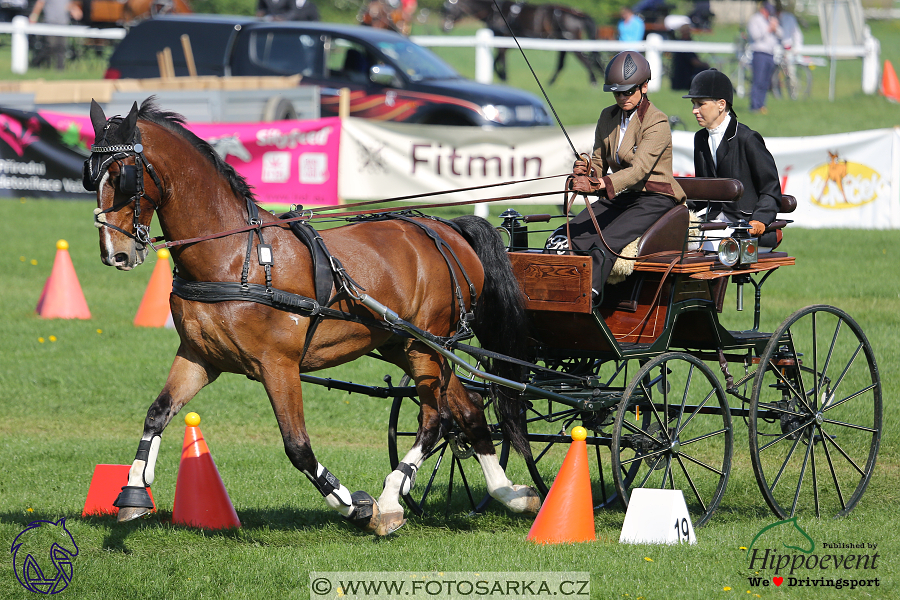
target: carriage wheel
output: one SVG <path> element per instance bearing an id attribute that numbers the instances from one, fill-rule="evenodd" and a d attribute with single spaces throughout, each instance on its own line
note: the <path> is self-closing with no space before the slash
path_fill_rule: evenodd
<path id="1" fill-rule="evenodd" d="M 583 426 L 589 432 L 586 441 L 588 448 L 589 470 L 592 475 L 591 487 L 594 510 L 606 508 L 618 503 L 619 499 L 611 474 L 612 462 L 610 454 L 611 434 L 615 413 L 615 406 L 595 412 L 581 411 L 551 400 L 533 400 L 530 405 L 526 417 L 532 456 L 524 461 L 539 493 L 545 498 L 559 470 L 571 444 L 570 432 L 574 426 Z M 615 381 L 602 376 L 600 369 L 608 367 L 616 372 L 620 378 L 626 371 L 623 364 L 610 361 L 597 366 L 595 359 L 572 359 L 548 364 L 558 371 L 582 375 L 592 374 L 602 378 L 607 384 L 607 388 L 614 387 Z M 637 465 L 628 465 L 621 474 L 623 480 L 630 484 L 637 472 Z M 620 383 L 620 390 L 625 386 Z"/>
<path id="2" fill-rule="evenodd" d="M 725 491 L 730 471 L 733 447 L 733 432 L 731 416 L 724 390 L 712 370 L 696 357 L 682 353 L 668 353 L 653 358 L 640 369 L 625 391 L 616 415 L 611 448 L 614 482 L 623 504 L 627 508 L 630 490 L 636 488 L 682 489 L 694 526 L 698 527 L 706 523 L 719 504 Z M 623 470 L 636 468 L 637 472 L 632 483 L 622 477 Z"/>
<path id="3" fill-rule="evenodd" d="M 858 324 L 844 312 L 831 306 L 815 305 L 796 311 L 775 332 L 764 350 L 754 383 L 749 415 L 750 449 L 754 473 L 767 504 L 780 518 L 788 518 L 803 510 L 814 510 L 817 517 L 823 513 L 844 516 L 856 505 L 868 485 L 873 471 L 882 431 L 882 403 L 880 379 L 872 348 Z"/>
<path id="4" fill-rule="evenodd" d="M 427 455 L 418 471 L 415 485 L 409 494 L 402 496 L 405 503 L 416 516 L 443 511 L 448 514 L 462 510 L 479 513 L 484 511 L 492 499 L 486 491 L 482 469 L 465 435 L 456 423 L 452 422 L 444 436 Z M 397 396 L 393 401 L 389 420 L 388 445 L 391 468 L 396 468 L 400 460 L 413 446 L 418 429 L 420 402 L 418 398 Z M 485 397 L 485 415 L 494 440 L 495 449 L 501 466 L 506 467 L 510 447 L 502 438 L 500 427 L 493 418 L 493 399 Z M 399 386 L 404 388 L 410 384 L 410 378 L 404 375 Z"/>

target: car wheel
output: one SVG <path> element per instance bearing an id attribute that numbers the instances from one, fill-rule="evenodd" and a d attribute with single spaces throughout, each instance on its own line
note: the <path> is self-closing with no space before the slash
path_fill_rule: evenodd
<path id="1" fill-rule="evenodd" d="M 267 122 L 285 120 L 296 120 L 297 116 L 296 112 L 290 100 L 279 95 L 270 98 L 267 102 L 262 115 L 262 121 Z"/>

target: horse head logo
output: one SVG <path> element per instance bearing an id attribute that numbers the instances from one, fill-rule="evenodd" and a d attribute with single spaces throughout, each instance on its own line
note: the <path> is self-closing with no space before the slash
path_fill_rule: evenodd
<path id="1" fill-rule="evenodd" d="M 208 140 L 217 154 L 224 160 L 229 155 L 233 155 L 245 162 L 250 162 L 252 158 L 250 153 L 241 141 L 239 135 L 235 134 L 234 135 L 212 138 Z"/>
<path id="2" fill-rule="evenodd" d="M 56 594 L 64 590 L 72 579 L 73 571 L 73 561 L 79 550 L 70 532 L 66 529 L 64 517 L 55 522 L 42 520 L 32 522 L 15 539 L 11 548 L 15 573 L 21 585 L 29 591 L 42 594 Z"/>
<path id="3" fill-rule="evenodd" d="M 813 552 L 815 547 L 815 543 L 805 530 L 797 523 L 797 516 L 792 517 L 792 518 L 776 522 L 765 527 L 755 536 L 748 549 L 748 553 L 752 549 L 758 539 L 765 533 L 773 528 L 785 526 L 777 531 L 780 541 L 785 548 L 796 550 L 808 554 Z M 790 545 L 784 541 L 786 539 L 791 542 L 795 542 L 798 545 Z M 801 537 L 796 537 L 797 533 Z"/>

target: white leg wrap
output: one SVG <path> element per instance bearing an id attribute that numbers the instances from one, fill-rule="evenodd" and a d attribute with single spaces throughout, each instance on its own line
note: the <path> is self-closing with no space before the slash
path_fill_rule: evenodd
<path id="1" fill-rule="evenodd" d="M 149 453 L 149 457 L 144 472 L 144 482 L 146 486 L 150 486 L 153 482 L 155 478 L 155 467 L 161 442 L 161 436 L 154 436 L 151 441 L 151 447 Z"/>
<path id="2" fill-rule="evenodd" d="M 149 441 L 142 437 L 137 456 L 129 472 L 128 482 L 127 486 L 140 487 L 150 486 L 154 480 L 155 476 L 155 466 L 157 459 L 161 442 L 161 437 L 157 435 L 152 437 Z"/>
<path id="3" fill-rule="evenodd" d="M 317 463 L 316 472 L 315 477 L 304 470 L 304 473 L 322 494 L 329 507 L 337 511 L 346 517 L 352 513 L 353 509 L 351 494 L 347 488 L 331 473 L 321 464 L 321 463 Z"/>
<path id="4" fill-rule="evenodd" d="M 410 492 L 414 484 L 415 475 L 423 459 L 423 455 L 419 447 L 414 447 L 404 457 L 401 462 L 409 466 L 414 473 L 411 479 L 407 474 L 397 470 L 392 471 L 385 479 L 383 491 L 378 500 L 378 504 L 383 512 L 395 512 L 399 511 L 402 513 L 403 509 L 399 501 L 399 496 Z"/>
<path id="5" fill-rule="evenodd" d="M 515 485 L 507 478 L 503 469 L 500 465 L 496 455 L 492 454 L 488 455 L 475 454 L 482 467 L 489 494 L 503 504 L 512 511 L 518 513 L 535 511 L 535 501 L 539 507 L 539 500 L 533 489 L 524 485 Z"/>

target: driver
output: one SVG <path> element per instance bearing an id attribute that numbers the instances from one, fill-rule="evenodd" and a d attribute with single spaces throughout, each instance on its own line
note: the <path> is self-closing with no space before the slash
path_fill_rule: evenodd
<path id="1" fill-rule="evenodd" d="M 587 208 L 570 222 L 570 232 L 573 249 L 590 253 L 593 258 L 592 285 L 595 301 L 608 277 L 618 254 L 674 206 L 685 201 L 685 193 L 672 175 L 672 136 L 667 116 L 650 102 L 647 93 L 651 72 L 649 63 L 640 53 L 625 51 L 615 56 L 606 68 L 604 91 L 613 92 L 615 104 L 604 109 L 598 120 L 591 163 L 579 159 L 574 165 L 572 190 L 587 193 L 599 193 L 599 198 L 590 206 L 606 244 L 599 237 Z"/>

